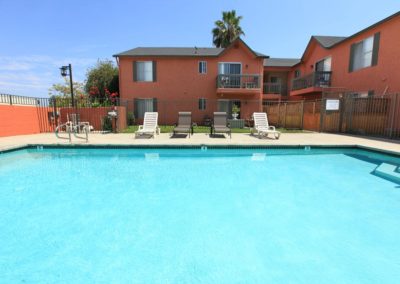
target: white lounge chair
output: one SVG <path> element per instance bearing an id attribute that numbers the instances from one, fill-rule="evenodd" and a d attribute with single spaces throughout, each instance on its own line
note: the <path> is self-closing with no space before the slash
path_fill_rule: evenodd
<path id="1" fill-rule="evenodd" d="M 140 125 L 138 129 L 135 133 L 135 137 L 137 137 L 143 135 L 150 135 L 154 138 L 155 135 L 160 133 L 160 129 L 158 126 L 158 113 L 156 112 L 145 112 L 144 117 L 143 125 Z"/>
<path id="2" fill-rule="evenodd" d="M 253 114 L 254 126 L 251 130 L 251 134 L 257 133 L 257 134 L 259 138 L 266 137 L 270 134 L 274 135 L 275 139 L 279 139 L 281 134 L 280 132 L 276 130 L 274 126 L 270 126 L 268 122 L 267 115 L 265 112 L 256 112 L 254 113 Z"/>

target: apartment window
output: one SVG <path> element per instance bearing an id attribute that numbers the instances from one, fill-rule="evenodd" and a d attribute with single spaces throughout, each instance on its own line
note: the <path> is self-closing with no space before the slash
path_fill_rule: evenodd
<path id="1" fill-rule="evenodd" d="M 281 82 L 281 78 L 280 77 L 272 76 L 270 78 L 270 82 L 273 83 L 280 83 Z"/>
<path id="2" fill-rule="evenodd" d="M 199 101 L 199 110 L 206 110 L 206 99 L 204 98 L 200 98 Z"/>
<path id="3" fill-rule="evenodd" d="M 144 118 L 144 113 L 147 112 L 156 112 L 157 110 L 157 99 L 155 98 L 148 98 L 150 99 L 145 98 L 147 99 L 134 99 L 134 108 L 135 118 L 139 118 L 140 119 Z"/>
<path id="4" fill-rule="evenodd" d="M 380 33 L 377 33 L 373 36 L 371 36 L 359 42 L 352 44 L 350 49 L 350 53 L 349 72 L 355 71 L 364 68 L 376 65 L 377 64 L 379 44 Z"/>
<path id="5" fill-rule="evenodd" d="M 295 69 L 294 76 L 296 78 L 300 77 L 301 73 L 299 69 L 297 69 L 296 71 Z"/>
<path id="6" fill-rule="evenodd" d="M 218 66 L 218 72 L 219 74 L 230 75 L 237 74 L 241 74 L 241 63 L 219 63 Z"/>
<path id="7" fill-rule="evenodd" d="M 207 72 L 207 62 L 205 61 L 199 61 L 198 69 L 200 74 L 206 74 Z"/>
<path id="8" fill-rule="evenodd" d="M 327 57 L 319 61 L 315 64 L 315 71 L 320 72 L 322 72 L 327 71 L 325 72 L 331 71 L 331 57 Z"/>
<path id="9" fill-rule="evenodd" d="M 368 92 L 358 92 L 360 93 L 356 93 L 355 92 L 354 97 L 359 98 L 367 98 L 368 96 Z"/>
<path id="10" fill-rule="evenodd" d="M 135 61 L 134 64 L 134 81 L 143 82 L 152 82 L 156 81 L 156 62 L 152 61 Z"/>

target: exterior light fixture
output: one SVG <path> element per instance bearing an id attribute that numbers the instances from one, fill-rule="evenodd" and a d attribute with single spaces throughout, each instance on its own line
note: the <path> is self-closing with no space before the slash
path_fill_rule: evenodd
<path id="1" fill-rule="evenodd" d="M 70 63 L 69 65 L 60 67 L 61 75 L 61 76 L 65 77 L 69 75 L 70 83 L 71 98 L 72 106 L 73 107 L 75 106 L 74 97 L 73 87 L 72 72 L 72 68 Z"/>

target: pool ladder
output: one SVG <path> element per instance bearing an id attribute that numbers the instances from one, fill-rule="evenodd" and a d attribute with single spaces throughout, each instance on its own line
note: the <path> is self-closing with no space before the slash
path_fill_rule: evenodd
<path id="1" fill-rule="evenodd" d="M 56 127 L 55 132 L 56 137 L 60 139 L 64 139 L 69 140 L 70 144 L 72 141 L 71 136 L 71 132 L 73 134 L 75 138 L 80 139 L 84 139 L 87 143 L 88 141 L 88 137 L 90 126 L 86 123 L 82 123 L 75 125 L 70 121 L 67 122 Z M 60 131 L 64 128 L 65 128 L 65 132 L 69 135 L 67 137 L 63 136 L 60 135 Z M 82 130 L 85 134 L 85 136 L 79 136 L 78 133 Z"/>

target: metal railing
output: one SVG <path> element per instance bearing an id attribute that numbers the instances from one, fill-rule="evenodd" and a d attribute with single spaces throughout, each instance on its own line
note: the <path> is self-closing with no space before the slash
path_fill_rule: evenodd
<path id="1" fill-rule="evenodd" d="M 312 87 L 327 87 L 331 86 L 331 78 L 332 72 L 330 71 L 317 71 L 306 75 L 302 77 L 296 78 L 292 80 L 292 90 L 298 90 L 307 88 Z"/>
<path id="2" fill-rule="evenodd" d="M 39 98 L 30 97 L 24 96 L 19 96 L 7 94 L 0 94 L 0 104 L 17 105 L 31 105 L 36 106 L 34 105 L 40 104 L 41 99 Z"/>
<path id="3" fill-rule="evenodd" d="M 266 94 L 272 94 L 287 95 L 287 86 L 281 83 L 272 83 L 268 82 L 263 84 L 263 93 Z"/>
<path id="4" fill-rule="evenodd" d="M 217 88 L 232 88 L 253 89 L 259 89 L 260 87 L 260 75 L 254 74 L 253 75 L 249 74 L 221 74 L 217 76 Z"/>
<path id="5" fill-rule="evenodd" d="M 0 105 L 0 111 L 9 112 L 3 114 L 11 118 L 20 116 L 19 108 L 23 112 L 25 117 L 29 111 L 27 109 L 31 109 L 29 119 L 38 121 L 40 132 L 52 132 L 60 125 L 66 122 L 71 115 L 79 115 L 81 122 L 89 122 L 92 131 L 112 131 L 108 113 L 116 108 L 118 113 L 117 128 L 120 132 L 128 125 L 141 124 L 144 118 L 140 114 L 140 108 L 145 107 L 144 111 L 157 111 L 159 115 L 159 125 L 172 125 L 177 122 L 178 112 L 183 111 L 192 111 L 192 121 L 198 125 L 208 125 L 215 111 L 225 111 L 231 116 L 235 104 L 239 109 L 238 118 L 246 122 L 251 120 L 252 113 L 258 111 L 266 111 L 271 125 L 288 128 L 296 128 L 315 131 L 364 135 L 400 139 L 400 94 L 389 94 L 366 97 L 353 96 L 354 92 L 329 93 L 324 91 L 322 99 L 302 101 L 263 101 L 262 107 L 260 100 L 238 99 L 228 101 L 227 99 L 205 99 L 200 108 L 199 99 L 173 100 L 155 100 L 152 104 L 139 106 L 137 100 L 118 100 L 112 103 L 108 101 L 95 101 L 91 99 L 79 99 L 73 108 L 68 99 L 31 98 L 12 96 L 12 102 L 36 103 L 32 105 L 10 107 L 5 95 L 0 95 L 0 100 L 7 103 Z M 338 104 L 338 109 L 332 109 L 332 99 Z M 14 127 L 20 127 L 16 123 Z"/>

